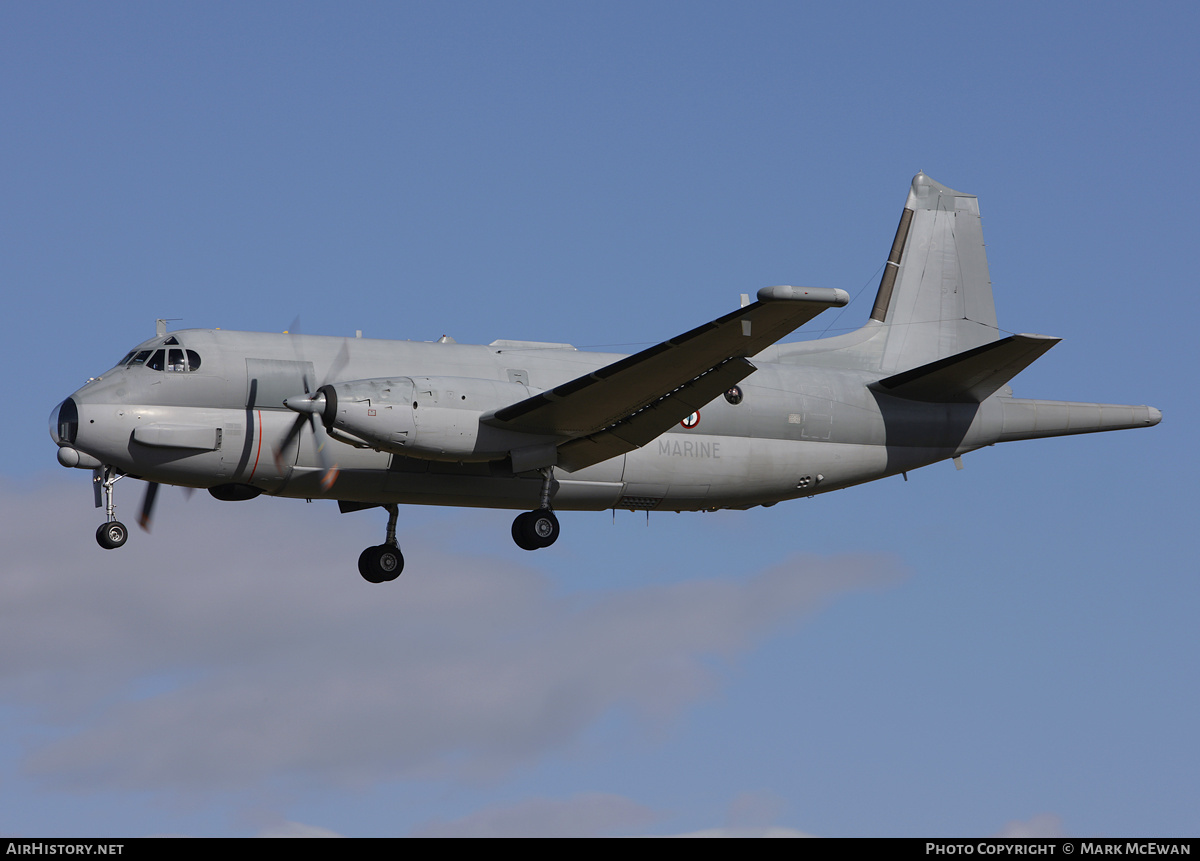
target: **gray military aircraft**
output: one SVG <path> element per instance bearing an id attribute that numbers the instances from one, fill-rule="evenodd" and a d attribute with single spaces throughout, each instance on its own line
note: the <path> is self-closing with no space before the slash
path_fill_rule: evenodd
<path id="1" fill-rule="evenodd" d="M 103 548 L 121 547 L 129 532 L 115 517 L 114 483 L 126 475 L 148 481 L 140 521 L 148 527 L 159 483 L 206 488 L 219 500 L 247 500 L 260 494 L 338 500 L 343 512 L 381 506 L 389 513 L 385 542 L 361 552 L 359 571 L 371 583 L 396 579 L 404 566 L 395 531 L 400 503 L 527 509 L 512 522 L 513 541 L 526 550 L 549 547 L 560 534 L 554 510 L 630 509 L 688 511 L 767 506 L 891 476 L 1000 442 L 1157 425 L 1162 416 L 1157 408 L 1014 398 L 1007 382 L 1060 340 L 1033 334 L 1002 335 L 995 314 L 976 196 L 957 192 L 919 173 L 913 180 L 869 320 L 854 333 L 785 345 L 776 343 L 827 308 L 845 306 L 851 297 L 841 289 L 767 286 L 737 310 L 632 356 L 579 351 L 567 344 L 499 340 L 485 346 L 458 345 L 448 338 L 426 343 L 196 329 L 158 333 L 54 408 L 49 422 L 61 465 L 92 470 L 96 504 L 107 512 L 96 538 Z"/>

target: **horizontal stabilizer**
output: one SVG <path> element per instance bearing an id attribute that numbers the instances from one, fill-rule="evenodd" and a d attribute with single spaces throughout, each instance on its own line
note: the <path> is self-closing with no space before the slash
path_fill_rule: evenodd
<path id="1" fill-rule="evenodd" d="M 1011 336 L 880 380 L 871 387 L 880 392 L 912 400 L 931 402 L 982 402 L 1062 339 L 1039 335 L 1022 334 Z"/>

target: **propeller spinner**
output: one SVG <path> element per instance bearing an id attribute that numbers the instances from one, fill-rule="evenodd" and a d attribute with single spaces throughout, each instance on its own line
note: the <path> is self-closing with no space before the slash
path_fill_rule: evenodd
<path id="1" fill-rule="evenodd" d="M 306 422 L 312 431 L 323 473 L 321 484 L 323 490 L 329 491 L 336 481 L 339 473 L 338 464 L 331 460 L 326 448 L 329 438 L 325 431 L 330 426 L 333 416 L 328 414 L 328 408 L 337 401 L 328 382 L 337 378 L 349 360 L 347 345 L 344 341 L 326 375 L 326 381 L 313 393 L 306 373 L 302 379 L 305 393 L 284 399 L 284 405 L 299 414 L 275 452 L 276 465 L 282 470 L 283 456 L 289 447 L 299 436 Z"/>

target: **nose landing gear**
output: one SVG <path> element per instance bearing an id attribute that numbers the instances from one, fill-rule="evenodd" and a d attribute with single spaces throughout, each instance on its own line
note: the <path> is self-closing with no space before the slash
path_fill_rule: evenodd
<path id="1" fill-rule="evenodd" d="M 128 538 L 128 528 L 116 518 L 113 485 L 124 476 L 108 464 L 93 470 L 93 482 L 96 507 L 105 506 L 107 521 L 96 530 L 96 539 L 99 546 L 105 549 L 115 549 L 124 545 Z"/>

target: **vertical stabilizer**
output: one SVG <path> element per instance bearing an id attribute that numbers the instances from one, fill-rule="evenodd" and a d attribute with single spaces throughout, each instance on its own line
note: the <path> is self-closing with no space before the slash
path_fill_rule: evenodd
<path id="1" fill-rule="evenodd" d="M 976 196 L 949 189 L 920 172 L 913 181 L 870 318 L 885 326 L 881 371 L 896 373 L 920 366 L 990 343 L 999 337 Z"/>

